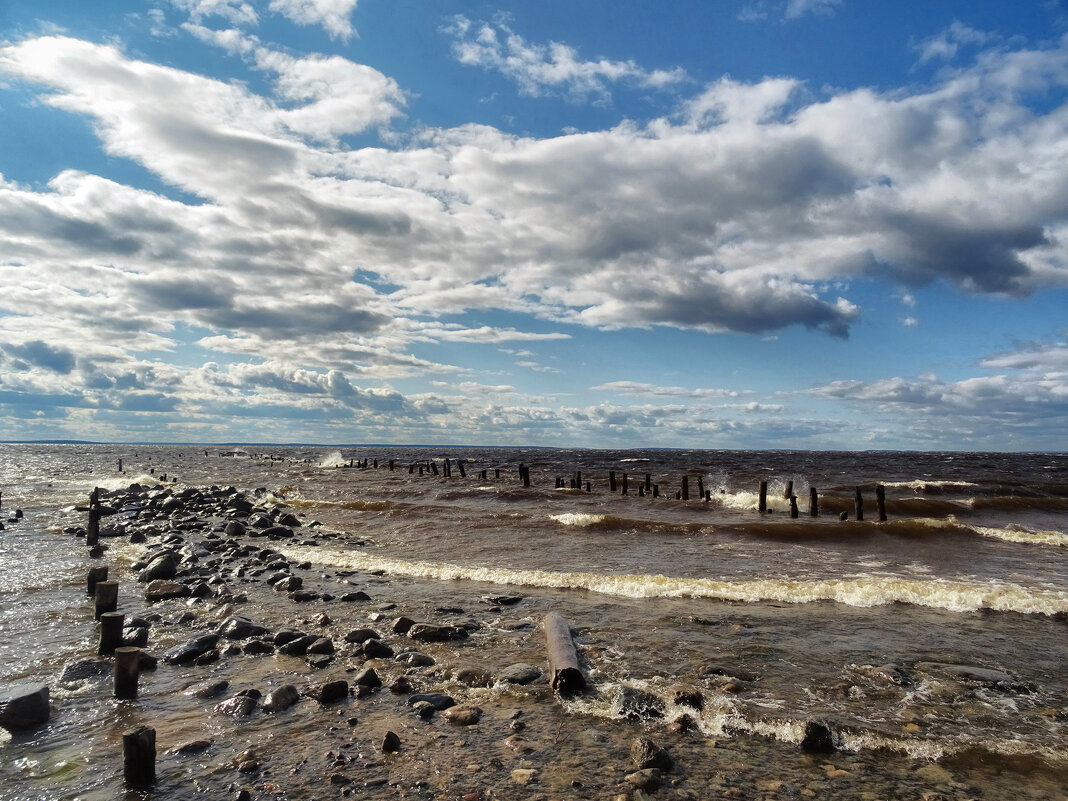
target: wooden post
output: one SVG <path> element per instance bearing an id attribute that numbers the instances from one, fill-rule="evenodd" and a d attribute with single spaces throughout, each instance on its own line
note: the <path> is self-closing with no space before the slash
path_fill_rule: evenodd
<path id="1" fill-rule="evenodd" d="M 393 472 L 395 468 L 393 459 L 388 460 L 388 467 L 389 471 Z"/>
<path id="2" fill-rule="evenodd" d="M 106 565 L 91 568 L 88 572 L 87 579 L 87 594 L 91 596 L 95 596 L 95 588 L 98 583 L 107 580 L 108 574 L 108 568 Z"/>
<path id="3" fill-rule="evenodd" d="M 583 690 L 586 686 L 586 681 L 579 666 L 576 651 L 569 627 L 562 617 L 555 612 L 551 612 L 546 617 L 544 623 L 548 649 L 550 673 L 550 683 L 553 690 L 565 693 L 571 693 Z"/>
<path id="4" fill-rule="evenodd" d="M 123 646 L 115 649 L 114 682 L 114 697 L 122 699 L 133 699 L 137 697 L 141 650 L 140 648 Z"/>
<path id="5" fill-rule="evenodd" d="M 767 511 L 767 480 L 760 480 L 759 486 L 758 512 L 763 513 Z"/>
<path id="6" fill-rule="evenodd" d="M 682 477 L 681 494 L 681 499 L 688 501 L 689 499 L 689 477 L 685 475 Z"/>
<path id="7" fill-rule="evenodd" d="M 864 517 L 863 504 L 863 498 L 861 493 L 861 489 L 858 485 L 855 489 L 855 519 L 858 521 L 863 521 Z"/>
<path id="8" fill-rule="evenodd" d="M 645 473 L 645 490 L 647 494 L 651 492 L 652 487 L 651 478 L 651 473 Z"/>
<path id="9" fill-rule="evenodd" d="M 615 471 L 609 471 L 609 484 L 610 492 L 615 493 L 617 488 Z"/>
<path id="10" fill-rule="evenodd" d="M 432 460 L 430 461 L 430 465 L 432 472 L 435 476 L 439 475 L 439 471 L 436 462 Z"/>
<path id="11" fill-rule="evenodd" d="M 793 480 L 787 480 L 785 486 L 783 497 L 784 499 L 788 499 L 793 496 Z"/>
<path id="12" fill-rule="evenodd" d="M 697 480 L 698 486 L 698 495 L 700 498 L 704 498 L 706 493 L 705 492 L 703 480 L 703 476 L 698 476 Z"/>
<path id="13" fill-rule="evenodd" d="M 586 493 L 591 493 L 592 489 L 591 488 L 591 482 L 587 481 L 586 484 L 585 489 Z"/>
<path id="14" fill-rule="evenodd" d="M 622 474 L 621 485 L 621 495 L 628 495 L 628 476 L 625 472 Z"/>
<path id="15" fill-rule="evenodd" d="M 123 733 L 123 773 L 126 784 L 132 787 L 146 787 L 155 783 L 156 731 L 144 725 L 136 729 Z"/>
<path id="16" fill-rule="evenodd" d="M 457 466 L 459 470 L 460 476 L 462 478 L 466 478 L 466 473 L 463 461 L 462 459 L 457 459 Z"/>
<path id="17" fill-rule="evenodd" d="M 100 615 L 100 636 L 98 650 L 98 655 L 109 655 L 122 645 L 122 637 L 125 614 L 117 612 L 107 612 Z"/>
<path id="18" fill-rule="evenodd" d="M 711 490 L 705 490 L 704 493 L 704 500 L 706 503 L 710 503 L 711 497 Z"/>
<path id="19" fill-rule="evenodd" d="M 876 486 L 876 501 L 877 505 L 878 519 L 881 523 L 887 521 L 885 498 L 885 488 L 882 484 Z"/>
<path id="20" fill-rule="evenodd" d="M 654 499 L 659 497 L 659 485 L 657 484 L 653 484 L 653 495 Z"/>
<path id="21" fill-rule="evenodd" d="M 123 461 L 120 457 L 120 459 L 118 459 L 118 472 L 121 473 L 123 472 Z"/>
<path id="22" fill-rule="evenodd" d="M 640 497 L 644 497 L 644 485 L 639 483 L 638 486 L 638 496 Z"/>
<path id="23" fill-rule="evenodd" d="M 797 503 L 797 499 L 795 495 L 791 495 L 789 499 L 790 507 L 790 511 L 789 515 L 791 519 L 797 519 L 799 515 L 798 507 Z"/>
<path id="24" fill-rule="evenodd" d="M 119 585 L 117 581 L 98 581 L 95 586 L 95 619 L 99 620 L 102 614 L 108 612 L 115 612 L 117 605 L 118 589 Z"/>
<path id="25" fill-rule="evenodd" d="M 816 488 L 810 486 L 809 495 L 810 502 L 809 503 L 809 513 L 811 517 L 819 517 L 818 494 Z"/>
<path id="26" fill-rule="evenodd" d="M 495 479 L 500 479 L 500 470 L 499 468 L 495 468 Z"/>
<path id="27" fill-rule="evenodd" d="M 99 488 L 94 488 L 89 497 L 89 506 L 86 544 L 90 547 L 96 546 L 99 541 L 99 527 L 100 513 Z"/>

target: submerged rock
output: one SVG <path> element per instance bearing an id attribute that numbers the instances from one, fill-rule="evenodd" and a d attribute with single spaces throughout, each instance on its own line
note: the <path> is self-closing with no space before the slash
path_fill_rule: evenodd
<path id="1" fill-rule="evenodd" d="M 505 668 L 498 676 L 498 680 L 511 684 L 525 685 L 529 684 L 537 679 L 541 676 L 541 669 L 526 663 L 517 663 Z"/>
<path id="2" fill-rule="evenodd" d="M 643 736 L 637 738 L 632 745 L 630 754 L 632 763 L 635 769 L 639 771 L 651 768 L 655 768 L 664 771 L 670 770 L 673 765 L 673 761 L 668 752 L 647 737 Z"/>
<path id="3" fill-rule="evenodd" d="M 220 638 L 219 634 L 206 634 L 195 638 L 188 642 L 166 651 L 163 656 L 163 660 L 169 664 L 181 664 L 192 662 L 214 648 L 218 643 Z"/>
<path id="4" fill-rule="evenodd" d="M 50 692 L 48 686 L 20 683 L 0 692 L 0 727 L 12 732 L 25 730 L 46 723 L 50 715 Z"/>
<path id="5" fill-rule="evenodd" d="M 414 640 L 426 642 L 443 642 L 464 639 L 468 637 L 468 632 L 463 628 L 457 626 L 441 625 L 426 623 L 415 623 L 409 628 L 407 636 Z"/>

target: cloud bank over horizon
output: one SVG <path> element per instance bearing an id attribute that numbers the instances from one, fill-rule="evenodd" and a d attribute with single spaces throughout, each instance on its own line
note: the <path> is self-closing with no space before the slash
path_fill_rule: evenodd
<path id="1" fill-rule="evenodd" d="M 529 132 L 481 119 L 437 125 L 424 105 L 431 84 L 412 85 L 381 64 L 357 61 L 351 42 L 375 34 L 354 0 L 172 0 L 138 48 L 65 30 L 25 35 L 0 43 L 0 78 L 24 105 L 85 121 L 104 161 L 134 164 L 151 182 L 72 165 L 29 183 L 0 175 L 0 258 L 7 281 L 0 302 L 0 406 L 12 438 L 83 435 L 91 439 L 397 441 L 612 445 L 616 442 L 717 447 L 900 447 L 903 426 L 915 447 L 1033 447 L 1068 429 L 1068 378 L 1064 318 L 1036 335 L 1005 327 L 1017 344 L 992 346 L 949 368 L 916 352 L 910 373 L 873 375 L 854 340 L 887 314 L 879 295 L 897 295 L 893 337 L 929 324 L 917 296 L 1002 309 L 1068 296 L 1068 32 L 1034 41 L 986 33 L 961 22 L 901 44 L 930 75 L 889 86 L 831 86 L 799 73 L 701 79 L 693 65 L 650 66 L 551 38 L 538 42 L 513 20 L 444 15 L 428 28 L 458 77 L 511 93 L 510 104 L 554 104 L 579 122 L 588 107 L 615 118 L 611 124 Z M 760 346 L 763 364 L 747 375 L 741 349 L 729 374 L 658 372 L 647 355 L 628 364 L 598 352 L 619 343 L 652 353 L 672 338 L 716 350 Z M 793 358 L 787 341 L 798 339 L 858 362 L 777 385 L 767 377 Z M 197 49 L 216 66 L 198 71 L 146 52 L 146 42 L 166 40 Z M 789 2 L 782 18 L 841 19 L 847 3 Z M 289 41 L 272 40 L 285 24 L 320 30 L 321 37 Z M 842 422 L 876 419 L 850 440 Z M 570 352 L 598 364 L 595 371 L 564 357 Z"/>

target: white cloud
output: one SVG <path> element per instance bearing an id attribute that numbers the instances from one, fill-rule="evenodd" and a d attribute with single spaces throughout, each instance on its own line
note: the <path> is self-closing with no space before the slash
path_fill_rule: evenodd
<path id="1" fill-rule="evenodd" d="M 256 25 L 260 19 L 252 4 L 243 0 L 170 0 L 174 7 L 189 14 L 190 19 L 197 23 L 212 17 L 219 17 L 234 25 Z"/>
<path id="2" fill-rule="evenodd" d="M 842 4 L 843 0 L 787 0 L 784 12 L 784 19 L 796 19 L 810 13 L 815 14 L 829 14 Z"/>
<path id="3" fill-rule="evenodd" d="M 280 13 L 300 25 L 320 25 L 334 38 L 347 39 L 352 37 L 355 32 L 351 24 L 351 15 L 359 0 L 271 0 L 269 6 L 270 10 Z"/>
<path id="4" fill-rule="evenodd" d="M 995 38 L 993 34 L 978 30 L 958 21 L 954 21 L 950 26 L 937 35 L 926 39 L 919 43 L 916 48 L 920 56 L 920 63 L 924 63 L 934 60 L 942 60 L 949 61 L 955 58 L 962 46 L 986 44 Z"/>
<path id="5" fill-rule="evenodd" d="M 625 395 L 640 397 L 644 396 L 688 398 L 693 399 L 734 397 L 738 395 L 737 391 L 732 390 L 709 388 L 699 388 L 691 389 L 675 386 L 661 386 L 645 383 L 626 380 L 605 383 L 590 388 L 595 391 L 610 391 Z"/>
<path id="6" fill-rule="evenodd" d="M 582 60 L 575 49 L 562 43 L 552 42 L 547 45 L 528 42 L 503 24 L 474 23 L 460 15 L 443 30 L 454 38 L 453 51 L 460 63 L 498 71 L 518 84 L 521 93 L 536 97 L 553 92 L 560 92 L 574 101 L 582 101 L 592 97 L 603 102 L 611 96 L 610 85 L 619 82 L 647 88 L 663 89 L 687 80 L 685 72 L 679 68 L 647 71 L 631 60 L 617 61 L 602 58 L 594 61 Z"/>

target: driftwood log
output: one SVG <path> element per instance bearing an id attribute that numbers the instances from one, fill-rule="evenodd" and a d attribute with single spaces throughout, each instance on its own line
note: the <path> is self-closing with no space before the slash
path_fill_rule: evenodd
<path id="1" fill-rule="evenodd" d="M 586 680 L 579 666 L 575 647 L 568 624 L 559 614 L 552 612 L 545 617 L 544 624 L 549 659 L 550 683 L 553 690 L 565 693 L 573 693 L 583 690 L 586 686 Z"/>

